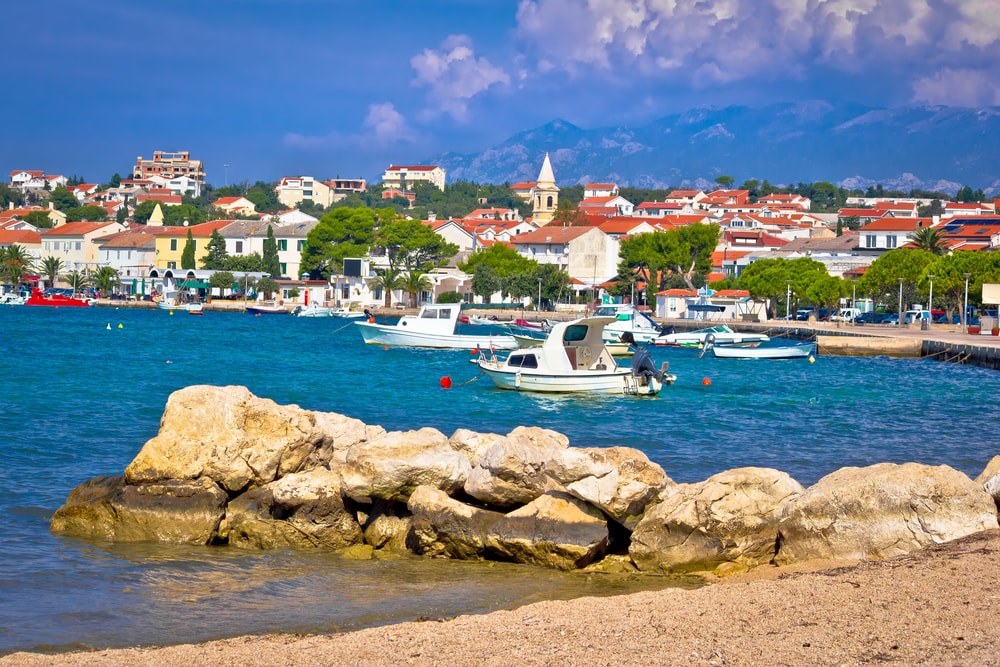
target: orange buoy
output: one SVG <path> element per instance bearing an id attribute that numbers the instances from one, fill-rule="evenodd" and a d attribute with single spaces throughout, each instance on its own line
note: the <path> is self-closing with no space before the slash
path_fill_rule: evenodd
<path id="1" fill-rule="evenodd" d="M 440 386 L 443 388 L 448 389 L 452 387 L 452 381 L 450 376 L 443 376 L 440 380 Z"/>
<path id="2" fill-rule="evenodd" d="M 705 377 L 702 381 L 702 385 L 705 386 L 709 386 L 712 384 L 709 378 Z"/>
<path id="3" fill-rule="evenodd" d="M 481 351 L 477 348 L 470 350 L 470 355 L 475 355 L 479 353 Z"/>
<path id="4" fill-rule="evenodd" d="M 373 317 L 371 317 L 368 319 L 368 323 L 373 324 L 375 323 L 375 318 Z"/>
<path id="5" fill-rule="evenodd" d="M 389 350 L 389 346 L 387 345 L 386 344 L 383 348 L 383 350 L 387 351 Z"/>

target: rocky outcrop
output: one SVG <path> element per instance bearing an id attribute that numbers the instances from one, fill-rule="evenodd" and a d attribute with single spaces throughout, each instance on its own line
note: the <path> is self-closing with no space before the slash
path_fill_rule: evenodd
<path id="1" fill-rule="evenodd" d="M 128 485 L 123 476 L 94 478 L 74 489 L 63 506 L 53 516 L 50 525 L 51 531 L 75 536 L 125 542 L 152 541 L 180 544 L 210 544 L 219 536 L 219 528 L 225 513 L 227 496 L 213 481 L 205 477 L 194 480 L 171 480 L 143 485 Z"/>
<path id="2" fill-rule="evenodd" d="M 138 485 L 169 480 L 191 480 L 208 476 L 229 494 L 265 485 L 283 476 L 322 463 L 321 451 L 333 454 L 334 443 L 320 426 L 315 414 L 293 405 L 280 406 L 270 400 L 256 397 L 244 387 L 217 387 L 198 385 L 175 391 L 168 399 L 157 436 L 147 442 L 124 472 L 128 484 Z M 341 449 L 350 432 L 361 438 L 365 430 L 355 427 L 340 436 Z"/>
<path id="3" fill-rule="evenodd" d="M 378 438 L 350 448 L 347 453 L 346 461 L 340 469 L 343 490 L 346 495 L 359 501 L 367 501 L 374 498 L 405 502 L 416 487 L 427 484 L 451 494 L 462 488 L 472 468 L 467 458 L 453 448 L 447 437 L 434 428 L 424 428 L 417 431 L 387 433 Z"/>
<path id="4" fill-rule="evenodd" d="M 804 492 L 801 485 L 785 473 L 765 468 L 741 468 L 720 473 L 701 483 L 678 485 L 666 499 L 649 509 L 633 533 L 629 552 L 633 561 L 641 570 L 675 572 L 713 570 L 728 562 L 746 568 L 771 562 L 775 554 L 778 518 L 784 505 Z"/>
<path id="5" fill-rule="evenodd" d="M 884 463 L 864 468 L 844 468 L 828 475 L 784 506 L 778 524 L 780 547 L 775 560 L 779 565 L 812 559 L 882 559 L 897 556 L 936 543 L 946 542 L 980 531 L 997 528 L 996 508 L 992 499 L 983 489 L 964 474 L 946 466 L 930 466 L 913 463 L 901 464 Z"/>
<path id="6" fill-rule="evenodd" d="M 53 532 L 97 539 L 228 545 L 249 549 L 319 548 L 333 550 L 345 558 L 391 557 L 395 551 L 462 559 L 497 559 L 563 569 L 589 568 L 594 571 L 682 572 L 712 570 L 721 575 L 772 562 L 784 563 L 813 558 L 883 558 L 997 526 L 995 499 L 1000 495 L 1000 457 L 994 459 L 975 483 L 947 466 L 889 465 L 838 471 L 806 490 L 786 474 L 775 470 L 750 468 L 725 471 L 699 483 L 677 485 L 642 452 L 628 447 L 574 448 L 563 434 L 543 428 L 519 427 L 504 435 L 457 429 L 450 438 L 433 428 L 391 432 L 340 414 L 312 411 L 259 398 L 243 387 L 192 386 L 170 395 L 157 435 L 147 442 L 121 477 L 97 477 L 78 486 L 50 521 Z"/>
<path id="7" fill-rule="evenodd" d="M 545 473 L 563 486 L 569 494 L 596 507 L 629 530 L 634 529 L 649 504 L 658 499 L 661 492 L 673 483 L 660 466 L 650 462 L 647 456 L 639 450 L 626 447 L 611 447 L 606 449 L 598 448 L 579 449 L 569 448 L 557 451 L 544 467 Z"/>
<path id="8" fill-rule="evenodd" d="M 478 464 L 470 473 L 464 489 L 467 494 L 489 505 L 502 508 L 515 507 L 529 503 L 547 491 L 561 489 L 545 471 L 546 463 L 570 445 L 566 436 L 551 430 L 529 427 L 518 427 L 504 438 L 495 442 L 483 452 Z"/>
<path id="9" fill-rule="evenodd" d="M 291 548 L 322 548 L 338 549 L 365 541 L 356 516 L 346 509 L 340 490 L 339 474 L 324 468 L 315 468 L 303 473 L 293 473 L 262 487 L 251 490 L 230 501 L 227 508 L 224 535 L 230 544 L 238 547 L 260 549 Z"/>
<path id="10" fill-rule="evenodd" d="M 982 485 L 985 491 L 991 495 L 995 502 L 998 508 L 1000 508 L 1000 455 L 993 457 L 981 474 L 976 478 L 975 482 Z"/>

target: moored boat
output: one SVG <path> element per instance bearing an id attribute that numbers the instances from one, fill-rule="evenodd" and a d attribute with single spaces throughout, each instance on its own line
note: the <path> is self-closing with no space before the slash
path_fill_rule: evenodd
<path id="1" fill-rule="evenodd" d="M 593 316 L 603 316 L 615 318 L 612 322 L 607 325 L 604 332 L 604 341 L 609 342 L 618 342 L 624 333 L 630 333 L 633 340 L 638 343 L 648 343 L 654 338 L 664 333 L 663 328 L 645 312 L 639 310 L 631 304 L 606 304 L 597 307 Z"/>
<path id="2" fill-rule="evenodd" d="M 716 358 L 749 359 L 778 359 L 815 358 L 817 344 L 813 341 L 776 345 L 719 345 L 713 342 L 706 343 L 705 351 L 711 351 Z"/>
<path id="3" fill-rule="evenodd" d="M 157 308 L 161 310 L 175 310 L 201 313 L 203 310 L 203 304 L 199 302 L 180 302 L 170 299 L 163 299 L 156 302 L 157 304 Z"/>
<path id="4" fill-rule="evenodd" d="M 715 344 L 730 344 L 759 343 L 769 340 L 768 335 L 751 332 L 738 332 L 723 324 L 692 331 L 676 332 L 658 335 L 650 341 L 653 345 L 668 346 L 693 347 L 704 346 L 710 335 Z"/>
<path id="5" fill-rule="evenodd" d="M 520 349 L 501 359 L 492 352 L 482 351 L 476 365 L 501 389 L 553 393 L 592 393 L 634 395 L 656 395 L 664 385 L 674 383 L 675 377 L 667 372 L 667 367 L 656 369 L 645 349 L 641 348 L 636 354 L 631 367 L 620 367 L 602 340 L 604 327 L 615 319 L 610 317 L 589 317 L 556 324 L 541 346 Z"/>
<path id="6" fill-rule="evenodd" d="M 355 322 L 367 344 L 376 344 L 394 346 L 435 348 L 442 349 L 491 349 L 512 350 L 517 348 L 517 343 L 512 336 L 503 334 L 491 335 L 473 335 L 457 333 L 458 318 L 461 308 L 460 304 L 425 304 L 416 316 L 403 316 L 394 324 L 380 324 L 375 322 L 373 317 L 366 321 Z"/>
<path id="7" fill-rule="evenodd" d="M 86 307 L 92 305 L 92 300 L 82 297 L 66 296 L 58 293 L 54 293 L 46 296 L 41 288 L 33 288 L 29 297 L 22 305 L 31 306 L 72 307 Z"/>
<path id="8" fill-rule="evenodd" d="M 265 301 L 246 305 L 245 310 L 247 313 L 256 315 L 273 314 L 289 314 L 289 310 L 273 301 Z"/>

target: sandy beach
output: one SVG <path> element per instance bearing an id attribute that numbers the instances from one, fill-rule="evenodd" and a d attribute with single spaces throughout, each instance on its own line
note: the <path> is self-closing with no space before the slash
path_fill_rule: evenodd
<path id="1" fill-rule="evenodd" d="M 811 563 L 787 568 L 765 567 L 694 590 L 673 589 L 614 597 L 545 602 L 485 615 L 406 623 L 335 635 L 304 636 L 286 635 L 248 636 L 200 644 L 51 655 L 13 654 L 0 658 L 2 666 L 165 665 L 464 665 L 809 665 L 1000 665 L 1000 625 L 994 620 L 1000 592 L 1000 533 L 998 529 L 889 560 L 858 563 Z"/>

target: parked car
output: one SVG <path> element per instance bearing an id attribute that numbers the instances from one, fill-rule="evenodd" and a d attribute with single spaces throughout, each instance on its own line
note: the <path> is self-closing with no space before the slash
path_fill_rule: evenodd
<path id="1" fill-rule="evenodd" d="M 841 308 L 834 314 L 830 316 L 831 321 L 851 322 L 862 313 L 859 309 L 851 307 L 852 308 Z"/>
<path id="2" fill-rule="evenodd" d="M 926 310 L 907 310 L 904 314 L 903 322 L 906 324 L 917 323 L 923 321 L 929 321 L 931 316 L 930 312 Z"/>

